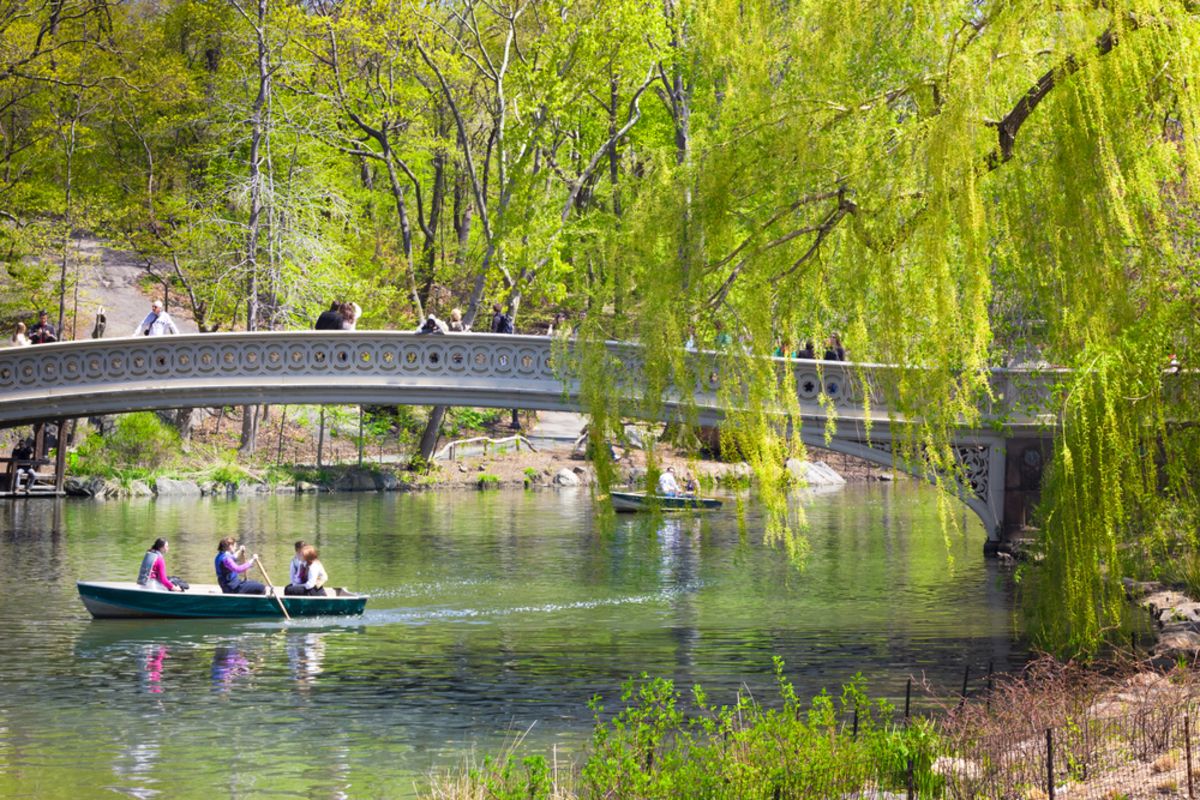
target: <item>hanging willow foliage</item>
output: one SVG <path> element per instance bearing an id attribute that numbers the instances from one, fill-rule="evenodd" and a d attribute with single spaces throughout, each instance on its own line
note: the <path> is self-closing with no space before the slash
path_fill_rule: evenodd
<path id="1" fill-rule="evenodd" d="M 589 284 L 591 307 L 621 310 L 619 323 L 595 314 L 584 330 L 595 340 L 629 331 L 645 346 L 645 381 L 656 391 L 692 386 L 678 353 L 691 328 L 702 345 L 729 351 L 720 360 L 728 405 L 727 443 L 755 466 L 775 516 L 773 535 L 790 530 L 777 489 L 783 460 L 803 449 L 784 412 L 796 410 L 793 387 L 763 361 L 781 339 L 792 347 L 839 332 L 853 359 L 912 366 L 882 389 L 892 413 L 922 420 L 902 436 L 901 458 L 948 481 L 958 467 L 950 444 L 957 430 L 978 426 L 991 366 L 1053 364 L 1074 370 L 1058 401 L 1061 425 L 1041 508 L 1045 558 L 1025 582 L 1037 644 L 1066 652 L 1093 652 L 1123 618 L 1118 579 L 1130 568 L 1123 554 L 1164 533 L 1156 520 L 1164 504 L 1193 503 L 1188 469 L 1200 455 L 1186 425 L 1197 419 L 1197 395 L 1162 375 L 1170 354 L 1178 352 L 1185 367 L 1197 342 L 1197 206 L 1193 184 L 1200 169 L 1200 8 L 1188 2 L 978 2 L 697 0 L 669 4 L 672 48 L 661 61 L 663 104 L 644 127 L 672 131 L 674 148 L 655 147 L 636 135 L 626 155 L 646 176 L 628 195 L 620 225 L 578 247 L 607 253 L 610 267 Z"/>
<path id="2" fill-rule="evenodd" d="M 73 230 L 96 230 L 171 265 L 197 319 L 228 327 L 249 290 L 274 319 L 304 320 L 332 295 L 371 298 L 367 322 L 396 329 L 457 304 L 479 329 L 493 300 L 518 313 L 586 312 L 578 349 L 555 360 L 578 375 L 603 482 L 614 479 L 605 444 L 628 416 L 661 416 L 672 392 L 684 403 L 673 432 L 694 443 L 696 386 L 717 386 L 728 411 L 722 444 L 757 470 L 771 538 L 799 561 L 805 545 L 783 499 L 783 461 L 837 426 L 833 414 L 801 421 L 792 381 L 768 355 L 839 334 L 853 360 L 897 366 L 877 392 L 890 413 L 920 422 L 899 430 L 897 457 L 915 472 L 938 476 L 947 521 L 960 469 L 951 444 L 958 431 L 980 426 L 992 367 L 1044 363 L 1073 369 L 1057 403 L 1061 432 L 1042 507 L 1045 558 L 1026 583 L 1040 644 L 1087 653 L 1121 620 L 1115 580 L 1128 570 L 1167 574 L 1170 564 L 1200 564 L 1193 485 L 1200 393 L 1188 386 L 1197 341 L 1200 143 L 1200 0 L 352 0 L 330 3 L 271 0 L 254 19 L 223 0 L 169 0 L 148 4 L 15 1 L 0 11 L 0 250 L 14 270 L 54 240 L 64 296 Z M 245 176 L 262 183 L 264 236 L 249 235 Z M 701 369 L 682 355 L 691 334 L 719 357 Z M 603 341 L 639 341 L 636 357 L 612 359 Z M 45 276 L 21 277 L 22 297 Z M 0 271 L 0 314 L 11 280 Z M 1174 352 L 1183 372 L 1161 374 Z M 424 441 L 436 441 L 437 414 Z"/>

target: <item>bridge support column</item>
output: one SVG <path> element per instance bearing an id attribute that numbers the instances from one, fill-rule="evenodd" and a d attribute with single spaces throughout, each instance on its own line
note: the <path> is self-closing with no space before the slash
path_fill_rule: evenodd
<path id="1" fill-rule="evenodd" d="M 1040 501 L 1043 472 L 1053 453 L 1053 439 L 1045 437 L 1019 437 L 1007 440 L 1005 444 L 1003 501 L 1000 536 L 998 546 L 1002 548 L 1032 526 L 1034 510 Z"/>

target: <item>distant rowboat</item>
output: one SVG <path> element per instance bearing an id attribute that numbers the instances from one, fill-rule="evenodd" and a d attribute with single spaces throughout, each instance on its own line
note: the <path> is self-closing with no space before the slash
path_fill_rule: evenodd
<path id="1" fill-rule="evenodd" d="M 334 596 L 316 596 L 284 595 L 276 588 L 276 595 L 224 594 L 217 585 L 192 585 L 187 592 L 172 592 L 148 590 L 134 582 L 102 582 L 78 581 L 77 586 L 82 601 L 94 618 L 277 618 L 282 616 L 278 604 L 280 599 L 291 616 L 354 616 L 362 614 L 369 597 L 338 588 Z"/>
<path id="2" fill-rule="evenodd" d="M 615 511 L 644 511 L 655 507 L 665 511 L 715 509 L 722 507 L 722 501 L 710 498 L 703 498 L 692 496 L 677 496 L 673 497 L 648 495 L 643 493 L 618 492 L 614 491 L 609 493 Z"/>

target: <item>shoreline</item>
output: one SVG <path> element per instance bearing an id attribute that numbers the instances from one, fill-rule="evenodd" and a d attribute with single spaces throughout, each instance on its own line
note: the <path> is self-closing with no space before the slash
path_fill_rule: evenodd
<path id="1" fill-rule="evenodd" d="M 269 494 L 517 489 L 593 486 L 597 482 L 593 464 L 567 449 L 509 452 L 467 456 L 451 461 L 440 461 L 428 472 L 415 472 L 390 463 L 370 462 L 328 465 L 277 465 L 258 470 L 244 470 L 236 482 L 199 470 L 174 470 L 144 477 L 84 475 L 68 475 L 63 483 L 67 496 L 115 499 L 142 497 L 233 496 Z M 672 465 L 681 477 L 692 475 L 703 493 L 719 487 L 742 488 L 751 485 L 754 473 L 748 464 L 682 458 L 675 454 L 663 454 L 658 460 L 660 470 Z M 788 468 L 797 481 L 806 476 L 809 487 L 896 480 L 891 472 L 848 457 L 836 468 L 819 459 L 789 462 Z M 615 463 L 619 485 L 644 489 L 646 453 L 632 450 Z"/>

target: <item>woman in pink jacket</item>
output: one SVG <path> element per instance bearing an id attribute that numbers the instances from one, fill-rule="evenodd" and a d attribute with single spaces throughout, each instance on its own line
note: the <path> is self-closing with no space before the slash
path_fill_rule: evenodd
<path id="1" fill-rule="evenodd" d="M 168 548 L 167 540 L 158 537 L 144 556 L 137 579 L 137 583 L 144 588 L 157 591 L 176 591 L 177 587 L 168 578 L 165 566 L 165 554 Z"/>

